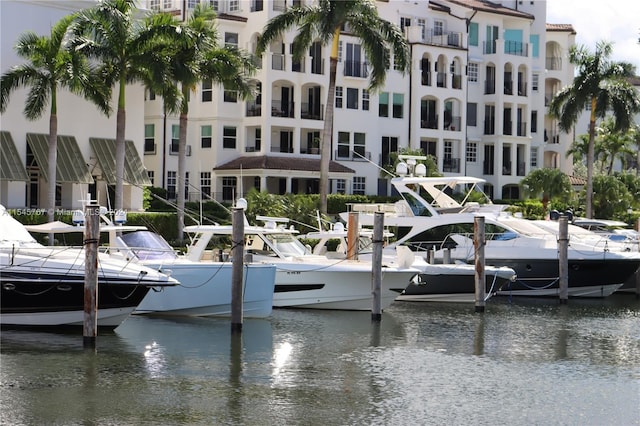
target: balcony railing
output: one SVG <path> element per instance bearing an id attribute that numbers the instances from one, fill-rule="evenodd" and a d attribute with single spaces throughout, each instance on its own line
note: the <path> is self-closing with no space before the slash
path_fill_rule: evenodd
<path id="1" fill-rule="evenodd" d="M 437 87 L 445 88 L 447 87 L 446 83 L 446 79 L 447 73 L 445 72 L 438 72 L 436 73 L 437 81 Z"/>
<path id="2" fill-rule="evenodd" d="M 504 53 L 506 54 L 520 56 L 528 56 L 528 43 L 513 41 L 505 40 L 504 45 Z"/>
<path id="3" fill-rule="evenodd" d="M 511 175 L 512 173 L 512 166 L 511 162 L 504 162 L 503 165 L 502 175 Z"/>
<path id="4" fill-rule="evenodd" d="M 483 42 L 483 53 L 486 54 L 493 54 L 497 53 L 497 49 L 496 42 L 495 40 L 486 42 L 488 41 Z"/>
<path id="5" fill-rule="evenodd" d="M 517 89 L 518 87 L 518 96 L 527 96 L 527 83 L 525 82 L 518 82 Z"/>
<path id="6" fill-rule="evenodd" d="M 484 125 L 484 134 L 487 135 L 491 135 L 495 134 L 495 122 L 492 120 L 485 120 Z"/>
<path id="7" fill-rule="evenodd" d="M 520 160 L 517 164 L 517 176 L 525 176 L 526 174 L 526 163 L 524 162 L 520 162 Z"/>
<path id="8" fill-rule="evenodd" d="M 275 70 L 280 70 L 284 71 L 285 69 L 285 56 L 286 55 L 282 54 L 273 53 L 272 56 L 272 69 Z"/>
<path id="9" fill-rule="evenodd" d="M 261 105 L 257 103 L 254 101 L 250 101 L 246 103 L 246 116 L 249 117 L 261 116 Z"/>
<path id="10" fill-rule="evenodd" d="M 461 117 L 459 116 L 452 116 L 450 121 L 449 123 L 445 123 L 444 130 L 455 131 L 461 131 Z"/>
<path id="11" fill-rule="evenodd" d="M 494 162 L 492 161 L 484 161 L 483 164 L 483 174 L 486 175 L 493 175 L 494 173 Z"/>
<path id="12" fill-rule="evenodd" d="M 513 93 L 513 81 L 511 80 L 506 80 L 504 83 L 504 94 L 507 95 L 512 95 Z"/>
<path id="13" fill-rule="evenodd" d="M 485 94 L 495 94 L 495 80 L 485 80 Z"/>
<path id="14" fill-rule="evenodd" d="M 285 102 L 276 100 L 272 101 L 272 105 L 271 116 L 274 117 L 281 117 L 294 118 L 294 102 Z"/>
<path id="15" fill-rule="evenodd" d="M 424 86 L 430 86 L 432 85 L 431 80 L 431 72 L 425 72 L 423 71 L 421 75 L 421 84 Z"/>
<path id="16" fill-rule="evenodd" d="M 424 41 L 425 43 L 438 46 L 442 46 L 455 47 L 462 48 L 462 41 L 463 37 L 461 32 L 454 32 L 431 29 L 426 31 L 425 30 Z"/>
<path id="17" fill-rule="evenodd" d="M 301 118 L 306 119 L 323 120 L 324 105 L 315 105 L 303 102 L 301 105 Z"/>
<path id="18" fill-rule="evenodd" d="M 546 57 L 545 62 L 546 69 L 551 70 L 561 70 L 562 68 L 562 58 L 560 57 Z"/>
<path id="19" fill-rule="evenodd" d="M 436 115 L 432 116 L 426 116 L 421 118 L 421 128 L 428 129 L 437 129 L 438 127 L 438 117 L 439 116 Z"/>
<path id="20" fill-rule="evenodd" d="M 521 122 L 517 122 L 517 136 L 527 136 L 527 122 L 523 121 L 519 121 Z"/>
<path id="21" fill-rule="evenodd" d="M 368 71 L 367 62 L 362 62 L 352 61 L 346 60 L 348 61 L 344 61 L 344 76 L 354 77 L 358 77 L 367 78 L 368 76 Z"/>

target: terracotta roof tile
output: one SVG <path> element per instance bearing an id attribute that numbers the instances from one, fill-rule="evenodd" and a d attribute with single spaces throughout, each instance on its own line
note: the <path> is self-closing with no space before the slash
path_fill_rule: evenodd
<path id="1" fill-rule="evenodd" d="M 572 34 L 576 34 L 575 30 L 571 24 L 554 24 L 546 23 L 546 30 L 552 32 L 569 32 Z"/>

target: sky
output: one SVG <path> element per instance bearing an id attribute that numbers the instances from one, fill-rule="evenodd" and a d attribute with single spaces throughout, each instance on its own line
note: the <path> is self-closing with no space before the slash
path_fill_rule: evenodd
<path id="1" fill-rule="evenodd" d="M 613 42 L 613 49 L 612 60 L 630 62 L 636 66 L 636 74 L 640 76 L 640 45 L 637 41 L 640 37 L 640 0 L 547 0 L 547 23 L 562 24 L 572 24 L 577 33 L 576 38 L 576 44 L 587 46 L 593 52 L 598 41 L 603 40 Z"/>

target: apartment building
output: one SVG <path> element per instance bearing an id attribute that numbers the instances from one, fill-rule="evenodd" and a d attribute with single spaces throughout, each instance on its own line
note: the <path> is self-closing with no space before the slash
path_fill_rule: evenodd
<path id="1" fill-rule="evenodd" d="M 411 48 L 411 70 L 406 75 L 390 68 L 384 87 L 375 93 L 367 90 L 370 67 L 359 41 L 345 27 L 340 39 L 330 175 L 331 193 L 390 195 L 388 180 L 379 169 L 390 162 L 390 153 L 407 146 L 435 157 L 441 173 L 471 175 L 487 179 L 486 191 L 495 198 L 519 198 L 519 181 L 534 167 L 556 167 L 570 173 L 572 162 L 563 155 L 573 136 L 560 133 L 546 113 L 546 98 L 572 79 L 573 69 L 566 57 L 576 35 L 570 25 L 547 26 L 545 1 L 414 0 L 376 1 L 380 16 L 402 27 Z M 254 187 L 274 193 L 317 193 L 320 157 L 317 142 L 321 136 L 328 85 L 329 47 L 316 42 L 302 61 L 293 61 L 291 46 L 296 32 L 289 32 L 258 59 L 259 69 L 254 79 L 259 95 L 246 103 L 222 88 L 203 83 L 191 99 L 188 133 L 188 181 L 185 190 L 192 200 L 210 196 L 228 202 Z M 170 197 L 176 194 L 178 118 L 162 114 L 162 100 L 149 94 L 145 103 L 145 163 L 155 184 L 167 188 Z M 256 39 L 268 20 L 291 7 L 306 5 L 306 1 L 210 1 L 217 10 L 221 41 L 255 53 Z M 198 1 L 166 1 L 147 1 L 147 7 L 186 16 Z"/>
<path id="2" fill-rule="evenodd" d="M 330 191 L 334 193 L 390 195 L 388 180 L 380 168 L 390 163 L 390 153 L 406 146 L 436 157 L 439 170 L 445 175 L 466 174 L 486 179 L 485 191 L 495 198 L 519 198 L 518 182 L 534 167 L 557 167 L 570 174 L 572 162 L 564 156 L 574 136 L 558 132 L 556 124 L 546 115 L 546 103 L 555 91 L 572 80 L 573 68 L 567 58 L 568 47 L 574 43 L 575 33 L 570 25 L 546 25 L 545 1 L 417 0 L 375 1 L 381 17 L 402 27 L 411 49 L 411 69 L 406 75 L 390 68 L 384 87 L 374 93 L 367 90 L 370 68 L 360 42 L 345 28 L 341 35 L 330 164 Z M 291 32 L 272 44 L 262 58 L 256 58 L 259 68 L 253 79 L 257 92 L 255 99 L 243 101 L 233 92 L 205 81 L 191 94 L 187 135 L 187 181 L 183 186 L 177 182 L 178 116 L 164 113 L 162 98 L 137 86 L 127 98 L 127 109 L 134 116 L 127 120 L 127 138 L 133 139 L 152 185 L 166 188 L 171 199 L 182 188 L 191 200 L 214 198 L 220 201 L 232 201 L 252 188 L 278 193 L 318 193 L 320 172 L 319 140 L 322 130 L 329 79 L 329 47 L 316 42 L 302 60 L 294 62 L 291 46 L 295 33 Z M 290 8 L 306 4 L 314 0 L 207 0 L 218 12 L 219 41 L 255 53 L 256 41 L 268 20 Z M 184 19 L 200 0 L 140 0 L 141 9 L 168 11 Z M 75 138 L 88 161 L 94 154 L 87 139 L 96 132 L 92 124 Z M 3 114 L 2 130 L 18 129 L 18 113 L 6 127 Z M 24 165 L 26 143 L 15 143 Z M 59 126 L 61 134 L 75 134 L 76 128 Z M 3 28 L 3 69 L 7 41 Z M 77 114 L 88 113 L 79 108 Z"/>

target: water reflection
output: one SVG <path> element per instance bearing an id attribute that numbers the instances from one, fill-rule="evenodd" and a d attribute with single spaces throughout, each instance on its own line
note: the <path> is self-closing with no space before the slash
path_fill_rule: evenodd
<path id="1" fill-rule="evenodd" d="M 462 422 L 510 424 L 636 424 L 640 414 L 640 301 L 631 298 L 608 300 L 604 303 L 570 301 L 567 306 L 548 299 L 514 303 L 506 299 L 490 299 L 484 313 L 476 313 L 472 305 L 404 303 L 394 305 L 384 313 L 380 323 L 371 321 L 370 313 L 276 310 L 270 319 L 245 319 L 241 335 L 232 334 L 228 319 L 171 319 L 132 317 L 114 332 L 98 335 L 95 351 L 84 351 L 82 335 L 5 330 L 1 331 L 0 424 L 187 424 L 191 425 L 230 424 L 259 425 L 300 424 L 456 424 Z"/>

